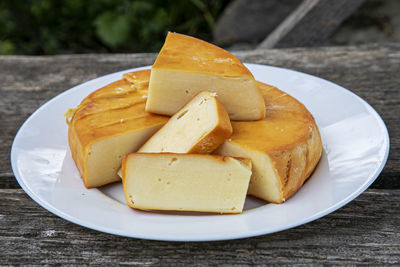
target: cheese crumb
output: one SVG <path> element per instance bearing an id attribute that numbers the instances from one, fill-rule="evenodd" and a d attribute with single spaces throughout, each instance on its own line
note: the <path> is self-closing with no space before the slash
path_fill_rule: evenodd
<path id="1" fill-rule="evenodd" d="M 217 93 L 215 92 L 210 93 L 212 96 L 217 97 Z"/>
<path id="2" fill-rule="evenodd" d="M 230 58 L 224 58 L 226 59 L 222 58 L 216 58 L 215 57 L 214 62 L 219 63 L 227 62 L 231 62 L 233 60 Z"/>

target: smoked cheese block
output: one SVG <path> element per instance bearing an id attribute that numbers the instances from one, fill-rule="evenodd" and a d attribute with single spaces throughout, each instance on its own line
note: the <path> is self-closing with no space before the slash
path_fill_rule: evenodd
<path id="1" fill-rule="evenodd" d="M 247 159 L 219 156 L 215 155 L 193 154 L 155 153 L 132 153 L 125 157 L 122 164 L 122 181 L 127 203 L 130 207 L 142 209 L 210 212 L 223 213 L 242 213 L 251 174 L 251 161 Z"/>
<path id="2" fill-rule="evenodd" d="M 207 91 L 203 91 L 198 94 L 178 112 L 140 148 L 138 152 L 164 152 L 200 154 L 208 154 L 212 152 L 228 138 L 232 133 L 232 127 L 227 113 L 224 107 L 216 98 L 213 94 Z"/>
<path id="3" fill-rule="evenodd" d="M 219 101 L 223 104 L 227 111 L 231 120 L 258 120 L 264 118 L 265 114 L 265 106 L 263 98 L 251 73 L 234 55 L 223 49 L 201 40 L 185 35 L 170 32 L 167 36 L 164 44 L 155 62 L 152 67 L 146 110 L 155 113 L 169 115 L 173 115 L 187 103 L 192 98 L 201 91 L 206 90 L 216 94 Z"/>

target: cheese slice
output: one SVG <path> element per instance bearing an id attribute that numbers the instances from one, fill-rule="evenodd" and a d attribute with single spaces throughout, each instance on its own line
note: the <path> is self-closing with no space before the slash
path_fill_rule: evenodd
<path id="1" fill-rule="evenodd" d="M 87 188 L 97 187 L 120 180 L 117 172 L 121 165 L 123 157 L 128 153 L 134 152 L 142 146 L 148 138 L 164 125 L 168 121 L 168 117 L 148 113 L 144 111 L 150 71 L 146 70 L 124 75 L 124 79 L 110 84 L 94 92 L 84 99 L 78 107 L 67 112 L 69 128 L 68 137 L 71 153 Z"/>
<path id="2" fill-rule="evenodd" d="M 149 89 L 148 99 L 146 105 L 146 110 L 150 112 L 161 114 L 170 115 L 174 114 L 199 92 L 205 90 L 216 93 L 218 100 L 223 104 L 232 120 L 257 120 L 262 119 L 265 115 L 265 106 L 263 98 L 250 71 L 234 56 L 227 51 L 211 44 L 195 38 L 175 33 L 168 33 L 166 40 L 152 68 Z"/>
<path id="3" fill-rule="evenodd" d="M 207 154 L 212 152 L 228 138 L 232 133 L 232 127 L 227 112 L 220 102 L 208 91 L 203 91 L 197 95 L 179 111 L 156 133 L 137 151 L 142 152 L 163 152 L 186 153 L 200 153 Z"/>
<path id="4" fill-rule="evenodd" d="M 292 97 L 274 87 L 259 82 L 260 88 L 264 96 L 267 108 L 267 115 L 263 120 L 254 122 L 232 122 L 233 134 L 224 144 L 217 149 L 216 153 L 222 155 L 251 158 L 253 165 L 253 172 L 249 187 L 248 194 L 252 195 L 270 202 L 280 203 L 286 200 L 296 193 L 313 171 L 321 157 L 322 147 L 319 131 L 312 116 L 301 103 Z"/>
<path id="5" fill-rule="evenodd" d="M 154 153 L 133 153 L 126 156 L 123 161 L 122 168 L 122 180 L 127 203 L 130 207 L 142 209 L 210 212 L 225 213 L 241 213 L 244 205 L 247 190 L 251 174 L 251 161 L 247 159 L 242 159 L 212 155 L 192 154 Z"/>

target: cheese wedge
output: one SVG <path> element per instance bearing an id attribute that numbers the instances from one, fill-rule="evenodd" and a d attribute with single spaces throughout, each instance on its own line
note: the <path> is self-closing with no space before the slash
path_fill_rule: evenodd
<path id="1" fill-rule="evenodd" d="M 312 116 L 302 104 L 292 97 L 269 85 L 258 83 L 265 98 L 267 109 L 267 115 L 263 120 L 255 122 L 232 122 L 233 134 L 224 144 L 217 149 L 216 153 L 222 155 L 251 158 L 253 165 L 253 172 L 249 187 L 248 194 L 265 200 L 269 202 L 280 203 L 294 195 L 311 174 L 321 157 L 322 147 L 319 131 Z"/>
<path id="2" fill-rule="evenodd" d="M 133 153 L 126 156 L 123 161 L 122 168 L 122 180 L 127 204 L 131 207 L 140 209 L 163 210 L 193 211 L 225 213 L 241 213 L 244 205 L 247 190 L 251 174 L 251 160 L 211 155 L 191 154 L 155 153 Z"/>
<path id="3" fill-rule="evenodd" d="M 218 100 L 223 104 L 232 120 L 257 120 L 262 119 L 265 115 L 265 106 L 263 98 L 250 71 L 234 56 L 227 51 L 211 44 L 195 38 L 175 33 L 168 33 L 166 40 L 152 68 L 149 89 L 148 99 L 146 105 L 146 110 L 150 112 L 161 114 L 170 115 L 174 114 L 199 92 L 205 90 L 216 93 Z"/>
<path id="4" fill-rule="evenodd" d="M 203 91 L 197 95 L 179 111 L 156 133 L 137 151 L 140 152 L 163 152 L 186 153 L 198 153 L 207 154 L 212 152 L 228 138 L 232 133 L 232 127 L 227 112 L 220 102 L 208 91 Z"/>
<path id="5" fill-rule="evenodd" d="M 69 126 L 68 137 L 71 153 L 87 188 L 97 187 L 120 180 L 117 172 L 121 165 L 123 157 L 128 153 L 135 152 L 142 144 L 168 121 L 168 117 L 156 115 L 145 112 L 145 103 L 147 95 L 147 88 L 150 72 L 146 70 L 124 75 L 124 79 L 110 84 L 94 92 L 84 99 L 76 109 L 69 110 L 66 114 Z"/>

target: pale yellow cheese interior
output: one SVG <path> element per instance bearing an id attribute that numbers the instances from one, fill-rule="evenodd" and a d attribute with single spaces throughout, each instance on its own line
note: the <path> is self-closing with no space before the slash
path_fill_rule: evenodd
<path id="1" fill-rule="evenodd" d="M 257 151 L 253 151 L 245 148 L 237 144 L 230 142 L 225 142 L 224 145 L 219 148 L 218 153 L 220 155 L 233 155 L 231 156 L 250 158 L 252 162 L 252 178 L 250 181 L 248 194 L 259 197 L 267 200 L 270 202 L 280 203 L 283 197 L 282 194 L 282 188 L 279 176 L 275 173 L 273 164 L 268 154 Z"/>
<path id="2" fill-rule="evenodd" d="M 251 161 L 247 159 L 236 159 L 231 157 L 213 156 L 215 155 L 161 153 L 157 154 L 147 153 L 134 153 L 126 156 L 122 164 L 123 183 L 127 204 L 133 208 L 161 210 L 197 211 L 206 212 L 229 213 L 238 213 L 242 211 L 251 174 Z"/>
<path id="3" fill-rule="evenodd" d="M 137 151 L 140 152 L 163 152 L 186 153 L 211 153 L 231 135 L 232 129 L 228 115 L 223 107 L 211 93 L 204 91 L 197 95 L 179 111 L 158 131 Z"/>
<path id="4" fill-rule="evenodd" d="M 150 79 L 148 99 L 146 103 L 146 110 L 152 112 L 160 114 L 173 115 L 181 108 L 192 98 L 201 91 L 206 90 L 215 93 L 219 101 L 223 104 L 232 120 L 258 120 L 264 117 L 265 113 L 265 107 L 263 98 L 259 91 L 253 78 L 248 76 L 236 77 L 232 77 L 216 75 L 205 73 L 199 73 L 182 70 L 157 69 L 153 67 Z"/>
<path id="5" fill-rule="evenodd" d="M 160 125 L 155 126 L 110 137 L 98 140 L 91 145 L 89 149 L 87 161 L 87 178 L 86 183 L 87 187 L 99 187 L 99 186 L 120 180 L 120 177 L 117 173 L 121 165 L 123 157 L 127 154 L 135 151 L 162 126 Z"/>

